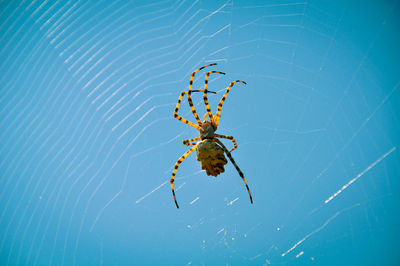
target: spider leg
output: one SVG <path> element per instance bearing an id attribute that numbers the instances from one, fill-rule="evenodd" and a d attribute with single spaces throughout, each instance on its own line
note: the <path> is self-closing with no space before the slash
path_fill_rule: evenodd
<path id="1" fill-rule="evenodd" d="M 215 120 L 216 126 L 218 126 L 219 120 L 221 114 L 222 106 L 228 94 L 228 93 L 232 87 L 236 82 L 240 82 L 246 84 L 248 84 L 247 83 L 241 80 L 237 80 L 232 82 L 231 82 L 225 93 L 221 99 L 218 105 L 218 108 Z"/>
<path id="2" fill-rule="evenodd" d="M 184 95 L 188 93 L 188 91 L 184 91 L 186 92 L 182 92 L 178 100 L 174 113 L 174 117 L 183 122 L 193 127 L 194 127 L 199 130 L 200 128 L 199 126 L 185 119 L 178 115 L 178 111 L 180 106 L 180 104 Z M 203 90 L 194 90 L 191 92 L 203 92 Z M 208 91 L 210 93 L 215 93 L 213 94 L 217 93 L 213 91 Z"/>
<path id="3" fill-rule="evenodd" d="M 238 147 L 236 142 L 234 138 L 235 137 L 222 135 L 216 134 L 215 133 L 215 137 L 221 138 L 228 139 L 232 140 L 233 144 L 234 147 L 229 151 L 230 153 Z"/>
<path id="4" fill-rule="evenodd" d="M 177 170 L 179 166 L 188 155 L 196 149 L 197 145 L 188 150 L 183 156 L 180 157 L 176 163 L 173 171 L 172 174 L 170 181 L 172 192 L 177 209 L 178 208 L 179 208 L 176 198 L 174 190 L 174 185 L 173 187 L 174 180 Z"/>
<path id="5" fill-rule="evenodd" d="M 191 98 L 192 87 L 195 74 L 199 71 L 207 67 L 212 66 L 217 64 L 215 63 L 214 63 L 202 67 L 194 71 L 191 75 L 189 87 L 187 94 L 188 92 L 188 101 L 193 114 L 195 118 L 199 125 L 202 123 L 196 111 Z"/>
<path id="6" fill-rule="evenodd" d="M 183 144 L 188 146 L 195 145 L 197 144 L 193 142 L 198 141 L 202 139 L 199 137 L 196 138 L 188 139 L 183 141 Z"/>
<path id="7" fill-rule="evenodd" d="M 174 117 L 183 122 L 199 130 L 200 128 L 199 126 L 185 119 L 178 115 L 178 112 L 180 105 L 182 99 L 185 94 L 189 92 L 186 91 L 181 93 L 176 106 L 174 113 Z"/>
<path id="8" fill-rule="evenodd" d="M 251 193 L 246 181 L 246 180 L 242 172 L 238 166 L 235 162 L 231 154 L 224 145 L 221 141 L 215 138 L 213 140 L 219 144 L 224 150 L 230 160 L 235 167 L 239 174 L 243 180 L 247 189 L 248 193 L 249 194 L 251 203 L 253 204 L 253 201 Z"/>
<path id="9" fill-rule="evenodd" d="M 216 71 L 210 71 L 206 73 L 205 84 L 204 95 L 203 97 L 207 112 L 208 116 L 210 117 L 210 121 L 212 121 L 213 117 L 210 106 L 209 105 L 207 96 L 208 88 L 208 83 L 209 75 L 212 73 L 217 73 L 225 75 L 225 73 L 224 72 Z"/>

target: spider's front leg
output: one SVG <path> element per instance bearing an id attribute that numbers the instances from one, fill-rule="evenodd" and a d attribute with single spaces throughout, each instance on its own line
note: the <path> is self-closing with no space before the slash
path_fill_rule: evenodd
<path id="1" fill-rule="evenodd" d="M 179 107 L 184 95 L 188 93 L 188 91 L 185 91 L 181 93 L 177 103 L 176 107 L 174 111 L 174 117 L 178 119 L 178 120 L 183 122 L 197 129 L 198 131 L 200 128 L 200 126 L 193 123 L 178 115 Z M 194 90 L 191 92 L 203 92 L 203 90 Z M 215 93 L 213 94 L 217 93 L 213 91 L 208 91 L 210 93 Z"/>
<path id="2" fill-rule="evenodd" d="M 199 125 L 202 123 L 194 107 L 191 97 L 192 88 L 193 84 L 194 77 L 197 72 L 207 67 L 212 66 L 217 64 L 215 63 L 214 63 L 201 67 L 193 72 L 191 75 L 189 87 L 188 92 L 188 101 L 193 114 L 195 118 Z"/>
<path id="3" fill-rule="evenodd" d="M 216 113 L 215 123 L 217 127 L 218 125 L 221 114 L 222 107 L 225 100 L 230 90 L 235 83 L 240 82 L 246 84 L 248 84 L 247 83 L 241 80 L 237 80 L 232 82 L 231 82 L 225 93 L 221 99 L 218 105 L 217 114 Z"/>
<path id="4" fill-rule="evenodd" d="M 197 145 L 196 145 L 193 147 L 184 154 L 184 155 L 179 158 L 174 167 L 170 181 L 172 192 L 177 209 L 179 206 L 177 202 L 174 190 L 174 185 L 173 187 L 174 180 L 177 170 L 179 166 L 188 155 L 196 149 Z"/>
<path id="5" fill-rule="evenodd" d="M 208 85 L 209 75 L 212 73 L 216 73 L 225 75 L 225 73 L 224 72 L 216 71 L 210 71 L 206 73 L 205 83 L 203 99 L 206 107 L 207 112 L 205 116 L 204 117 L 204 122 L 207 114 L 210 118 L 211 123 L 213 121 L 213 117 L 210 106 L 209 106 L 207 94 L 208 90 Z"/>
<path id="6" fill-rule="evenodd" d="M 178 111 L 180 106 L 180 104 L 184 95 L 188 93 L 188 91 L 186 91 L 181 93 L 177 103 L 176 107 L 174 111 L 174 117 L 183 122 L 197 129 L 198 130 L 200 130 L 200 127 L 197 125 L 185 119 L 178 115 Z"/>

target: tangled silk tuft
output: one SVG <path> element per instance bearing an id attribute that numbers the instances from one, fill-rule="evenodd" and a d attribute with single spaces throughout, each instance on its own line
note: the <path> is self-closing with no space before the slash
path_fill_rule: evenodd
<path id="1" fill-rule="evenodd" d="M 197 153 L 197 159 L 201 164 L 201 168 L 206 171 L 206 172 L 209 177 L 210 175 L 215 177 L 224 172 L 224 167 L 227 163 L 227 159 L 225 158 L 224 151 L 221 147 L 211 140 L 207 139 L 198 144 L 196 149 Z"/>

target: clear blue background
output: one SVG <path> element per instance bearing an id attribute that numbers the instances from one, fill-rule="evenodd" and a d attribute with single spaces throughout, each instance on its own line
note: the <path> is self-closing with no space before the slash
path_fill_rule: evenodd
<path id="1" fill-rule="evenodd" d="M 303 265 L 398 265 L 399 219 L 400 72 L 399 1 L 156 1 L 0 1 L 0 142 L 0 264 L 5 265 L 203 265 Z M 229 81 L 243 79 L 249 85 L 235 84 L 223 108 L 218 134 L 234 135 L 240 147 L 232 153 L 246 177 L 254 198 L 254 205 L 250 204 L 243 182 L 231 163 L 217 179 L 207 176 L 192 153 L 179 168 L 175 182 L 177 198 L 181 208 L 177 210 L 173 202 L 169 182 L 175 161 L 188 149 L 181 140 L 199 136 L 197 131 L 173 118 L 173 111 L 180 92 L 187 90 L 191 71 L 210 63 L 219 63 L 208 69 L 226 72 L 225 76 L 211 75 L 209 89 L 219 93 L 209 97 L 213 112 Z M 194 94 L 193 99 L 200 115 L 205 114 L 201 94 Z M 204 84 L 205 69 L 196 76 L 194 88 L 201 89 Z M 182 104 L 181 115 L 194 121 L 186 100 Z"/>

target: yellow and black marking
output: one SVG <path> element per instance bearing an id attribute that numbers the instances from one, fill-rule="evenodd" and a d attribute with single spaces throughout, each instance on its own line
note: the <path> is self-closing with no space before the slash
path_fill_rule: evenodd
<path id="1" fill-rule="evenodd" d="M 192 112 L 195 118 L 199 125 L 202 123 L 196 111 L 192 101 L 191 96 L 192 89 L 194 77 L 197 72 L 207 67 L 212 66 L 217 64 L 215 63 L 214 63 L 202 67 L 194 71 L 191 75 L 189 87 L 188 92 L 188 101 Z"/>
<path id="2" fill-rule="evenodd" d="M 178 100 L 174 113 L 174 117 L 183 122 L 193 127 L 194 127 L 199 130 L 200 128 L 199 126 L 185 119 L 178 115 L 178 111 L 180 106 L 181 100 L 182 102 L 183 96 L 189 91 L 184 91 L 186 92 L 182 92 Z M 194 90 L 191 92 L 202 92 L 205 90 Z M 213 91 L 208 91 L 210 93 L 215 93 L 213 94 L 217 93 Z"/>
<path id="3" fill-rule="evenodd" d="M 222 106 L 228 94 L 228 93 L 232 87 L 236 82 L 240 82 L 246 84 L 248 84 L 247 83 L 241 80 L 237 80 L 232 82 L 231 82 L 225 93 L 221 99 L 218 105 L 217 113 L 216 115 L 216 119 L 215 123 L 217 127 L 218 126 L 219 120 L 221 114 Z"/>
<path id="4" fill-rule="evenodd" d="M 231 154 L 224 145 L 221 141 L 215 138 L 213 140 L 217 142 L 224 150 L 230 160 L 235 167 L 239 174 L 243 180 L 247 189 L 250 199 L 250 200 L 253 205 L 253 201 L 251 193 L 245 178 L 244 175 L 238 166 L 235 162 Z"/>
<path id="5" fill-rule="evenodd" d="M 195 141 L 198 141 L 202 139 L 199 137 L 195 138 L 189 139 L 183 141 L 183 144 L 188 146 L 195 145 L 196 145 Z"/>
<path id="6" fill-rule="evenodd" d="M 225 73 L 224 72 L 216 71 L 210 71 L 206 73 L 205 84 L 204 93 L 203 97 L 207 112 L 208 116 L 210 117 L 210 121 L 213 121 L 213 117 L 210 106 L 209 105 L 207 96 L 208 88 L 208 83 L 209 75 L 212 73 L 217 73 L 225 75 Z"/>
<path id="7" fill-rule="evenodd" d="M 179 166 L 188 155 L 196 149 L 196 145 L 189 150 L 181 157 L 178 160 L 175 165 L 170 181 L 172 192 L 177 209 L 178 208 L 179 208 L 176 198 L 174 190 L 174 188 L 173 184 L 176 173 Z"/>
<path id="8" fill-rule="evenodd" d="M 235 137 L 222 135 L 216 134 L 213 136 L 220 138 L 222 138 L 232 140 L 234 147 L 229 151 L 230 153 L 238 147 L 235 139 L 233 138 Z"/>
<path id="9" fill-rule="evenodd" d="M 179 208 L 176 198 L 173 184 L 179 165 L 184 161 L 186 157 L 202 144 L 207 144 L 211 143 L 217 147 L 222 155 L 224 161 L 223 165 L 227 163 L 227 161 L 223 154 L 225 152 L 243 180 L 249 195 L 251 203 L 253 203 L 252 196 L 243 173 L 235 162 L 231 154 L 232 151 L 238 147 L 235 139 L 231 136 L 220 135 L 214 133 L 218 125 L 221 114 L 222 106 L 231 88 L 236 82 L 240 82 L 246 84 L 243 80 L 238 80 L 231 82 L 219 103 L 216 115 L 212 114 L 211 109 L 208 102 L 207 93 L 216 93 L 212 91 L 208 91 L 208 83 L 210 73 L 226 74 L 218 71 L 210 71 L 206 73 L 205 84 L 204 90 L 192 90 L 194 77 L 197 72 L 207 67 L 217 65 L 214 63 L 202 67 L 194 71 L 191 75 L 189 87 L 188 91 L 185 91 L 180 94 L 174 113 L 174 117 L 183 122 L 197 129 L 201 134 L 200 129 L 205 128 L 209 129 L 210 122 L 214 129 L 210 131 L 212 136 L 208 136 L 203 142 L 201 137 L 184 140 L 182 144 L 189 146 L 194 146 L 178 159 L 174 167 L 170 181 L 173 196 L 177 208 Z M 204 116 L 204 123 L 201 122 L 193 104 L 191 97 L 191 92 L 204 92 L 203 97 L 207 112 Z M 187 120 L 178 115 L 180 104 L 185 94 L 188 94 L 188 102 L 192 112 L 198 124 L 198 125 Z M 228 139 L 232 141 L 234 147 L 229 151 L 227 149 L 221 141 L 216 138 Z M 209 164 L 213 167 L 210 170 L 211 175 L 216 176 L 221 172 L 223 172 L 223 166 L 221 171 L 215 171 L 216 169 L 214 165 L 215 161 Z M 206 148 L 202 153 L 204 156 L 204 152 L 210 152 L 210 148 Z M 208 115 L 211 118 L 209 123 L 206 119 Z M 200 154 L 198 150 L 198 156 Z"/>
<path id="10" fill-rule="evenodd" d="M 174 117 L 183 122 L 199 130 L 200 128 L 199 126 L 185 119 L 178 115 L 178 111 L 183 97 L 189 91 L 186 91 L 181 93 L 177 103 L 176 107 L 174 111 Z"/>

